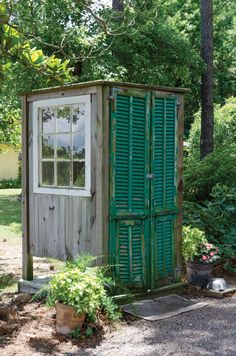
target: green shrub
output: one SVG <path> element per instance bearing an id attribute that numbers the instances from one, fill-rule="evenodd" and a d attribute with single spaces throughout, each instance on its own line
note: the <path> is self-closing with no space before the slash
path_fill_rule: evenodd
<path id="1" fill-rule="evenodd" d="M 184 226 L 183 230 L 182 251 L 182 255 L 185 261 L 185 262 L 192 261 L 193 261 L 196 255 L 198 254 L 199 246 L 204 243 L 207 243 L 207 240 L 203 231 L 202 231 L 197 228 L 193 228 L 190 226 Z"/>
<path id="2" fill-rule="evenodd" d="M 236 143 L 236 97 L 232 97 L 227 99 L 225 105 L 221 107 L 218 105 L 215 106 L 214 115 L 214 144 L 216 149 L 222 148 L 223 146 L 228 147 L 232 144 Z M 200 154 L 199 155 L 200 135 L 201 122 L 200 111 L 195 116 L 194 122 L 191 128 L 188 141 L 190 145 L 189 148 L 189 154 L 193 159 L 199 160 Z"/>
<path id="3" fill-rule="evenodd" d="M 78 314 L 85 313 L 91 321 L 96 322 L 99 312 L 104 313 L 107 318 L 111 320 L 116 320 L 120 317 L 117 311 L 117 307 L 107 293 L 104 285 L 110 281 L 104 274 L 104 269 L 100 267 L 90 267 L 91 262 L 95 259 L 92 257 L 86 256 L 84 257 L 80 257 L 73 262 L 67 263 L 63 271 L 59 273 L 51 280 L 49 288 L 47 300 L 49 305 L 53 306 L 57 301 L 75 308 Z"/>
<path id="4" fill-rule="evenodd" d="M 210 195 L 214 186 L 218 184 L 222 186 L 225 185 L 229 187 L 236 187 L 236 144 L 231 144 L 229 147 L 223 146 L 219 148 L 216 148 L 212 154 L 210 154 L 201 161 L 198 160 L 191 156 L 184 159 L 184 199 L 188 201 L 196 202 L 201 202 L 207 199 L 211 199 Z"/>
<path id="5" fill-rule="evenodd" d="M 12 189 L 21 188 L 21 179 L 19 178 L 15 179 L 4 179 L 0 181 L 0 189 Z"/>
<path id="6" fill-rule="evenodd" d="M 236 102 L 236 98 L 231 98 L 226 101 L 225 105 L 221 107 L 218 104 L 215 108 L 214 141 L 214 152 L 206 157 L 201 162 L 199 158 L 200 132 L 201 122 L 199 113 L 196 114 L 195 120 L 191 128 L 188 142 L 189 144 L 189 148 L 188 157 L 184 157 L 184 180 L 185 184 L 184 195 L 184 200 L 202 202 L 206 199 L 210 199 L 210 195 L 215 184 L 225 185 L 229 187 L 236 187 Z"/>
<path id="7" fill-rule="evenodd" d="M 198 228 L 204 231 L 207 239 L 219 248 L 221 256 L 225 262 L 225 266 L 229 269 L 236 254 L 236 188 L 229 188 L 225 186 L 216 185 L 213 189 L 211 195 L 211 199 L 200 204 L 189 202 L 185 202 L 184 207 L 184 223 Z"/>

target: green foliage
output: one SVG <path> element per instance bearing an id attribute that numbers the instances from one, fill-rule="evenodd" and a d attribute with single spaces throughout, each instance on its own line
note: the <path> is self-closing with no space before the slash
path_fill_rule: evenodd
<path id="1" fill-rule="evenodd" d="M 0 65 L 0 74 L 2 78 L 9 73 L 16 62 L 20 65 L 34 69 L 49 78 L 53 78 L 59 82 L 63 82 L 66 80 L 71 79 L 70 71 L 68 67 L 68 60 L 63 61 L 54 55 L 46 56 L 42 50 L 38 50 L 36 47 L 32 47 L 30 42 L 11 20 L 10 12 L 7 6 L 7 2 L 0 2 L 0 44 L 1 42 L 0 51 L 1 58 Z M 14 20 L 14 14 L 13 17 L 13 22 Z"/>
<path id="2" fill-rule="evenodd" d="M 229 188 L 225 186 L 216 185 L 213 189 L 211 196 L 211 200 L 207 200 L 203 203 L 199 204 L 189 202 L 185 203 L 184 212 L 184 223 L 199 228 L 205 232 L 207 239 L 218 247 L 222 258 L 227 268 L 231 265 L 232 259 L 234 259 L 236 254 L 236 188 Z"/>
<path id="3" fill-rule="evenodd" d="M 56 301 L 59 301 L 64 304 L 74 307 L 78 314 L 85 313 L 91 321 L 96 322 L 98 313 L 102 311 L 109 320 L 116 320 L 120 317 L 117 311 L 117 306 L 113 303 L 112 299 L 108 296 L 104 286 L 104 281 L 107 281 L 107 279 L 102 271 L 102 269 L 98 267 L 88 267 L 94 259 L 93 257 L 85 256 L 84 258 L 80 257 L 73 262 L 68 263 L 63 271 L 59 273 L 51 280 L 49 289 L 48 298 L 49 305 L 55 305 Z"/>
<path id="4" fill-rule="evenodd" d="M 236 97 L 232 97 L 226 100 L 223 106 L 216 105 L 214 112 L 215 116 L 214 123 L 214 144 L 215 148 L 229 147 L 236 143 Z M 192 158 L 199 159 L 200 154 L 199 153 L 200 136 L 201 124 L 200 112 L 198 112 L 195 117 L 195 119 L 190 131 L 189 138 L 190 149 L 189 153 Z"/>
<path id="5" fill-rule="evenodd" d="M 19 178 L 15 179 L 4 179 L 0 181 L 0 189 L 12 189 L 21 188 L 21 179 Z"/>
<path id="6" fill-rule="evenodd" d="M 20 0 L 14 2 L 6 0 L 0 11 L 0 23 L 2 27 L 2 73 L 7 73 L 7 77 L 16 79 L 18 87 L 28 87 L 32 88 L 52 85 L 70 80 L 80 81 L 98 79 L 114 79 L 128 81 L 136 81 L 142 83 L 175 86 L 186 86 L 191 88 L 192 94 L 186 97 L 186 126 L 188 131 L 191 122 L 193 113 L 198 110 L 200 103 L 200 77 L 203 67 L 199 54 L 200 33 L 199 28 L 200 4 L 198 0 L 168 0 L 164 2 L 160 0 L 140 1 L 133 0 L 124 2 L 124 12 L 118 16 L 110 7 L 104 6 L 103 1 L 77 0 L 50 0 L 46 1 L 36 0 L 32 1 Z M 215 95 L 216 101 L 222 104 L 227 96 L 235 94 L 235 46 L 236 30 L 235 1 L 214 0 L 214 11 Z M 67 59 L 73 68 L 74 78 L 70 76 Z"/>
<path id="7" fill-rule="evenodd" d="M 19 90 L 30 90 L 35 87 L 62 84 L 72 79 L 71 70 L 69 67 L 69 60 L 56 57 L 54 53 L 46 55 L 43 50 L 39 49 L 32 43 L 31 39 L 24 34 L 17 26 L 16 21 L 16 10 L 21 0 L 13 4 L 11 1 L 0 2 L 0 142 L 12 145 L 18 149 L 21 144 L 20 133 L 21 135 L 21 115 L 20 102 L 17 97 Z"/>
<path id="8" fill-rule="evenodd" d="M 79 327 L 73 330 L 75 331 L 72 332 L 72 336 L 77 339 L 79 339 L 81 335 L 81 330 Z"/>
<path id="9" fill-rule="evenodd" d="M 0 142 L 6 144 L 10 145 L 18 149 L 19 149 L 21 142 L 21 112 L 17 98 L 11 99 L 5 95 L 1 95 L 0 98 Z"/>
<path id="10" fill-rule="evenodd" d="M 198 253 L 199 246 L 204 243 L 207 243 L 207 240 L 203 231 L 202 231 L 197 228 L 193 228 L 190 226 L 184 226 L 183 230 L 182 251 L 182 255 L 185 261 L 186 262 L 195 260 L 195 257 Z"/>
<path id="11" fill-rule="evenodd" d="M 200 263 L 206 263 L 215 262 L 219 257 L 218 253 L 219 249 L 212 244 L 208 243 L 204 232 L 196 228 L 189 226 L 184 226 L 183 231 L 182 251 L 182 255 L 185 261 L 185 262 L 192 261 Z"/>
<path id="12" fill-rule="evenodd" d="M 199 161 L 200 124 L 200 116 L 199 112 L 196 116 L 190 132 L 189 141 L 189 155 L 184 160 L 185 199 L 189 201 L 196 201 L 200 202 L 209 199 L 213 188 L 216 184 L 225 185 L 229 187 L 235 187 L 236 167 L 236 98 L 228 98 L 224 106 L 216 106 L 215 111 L 214 142 L 215 148 L 213 153 L 209 155 L 201 161 Z"/>
<path id="13" fill-rule="evenodd" d="M 209 155 L 201 161 L 198 160 L 190 156 L 184 159 L 184 180 L 185 184 L 184 195 L 185 200 L 193 202 L 202 202 L 206 199 L 210 199 L 210 195 L 215 184 L 226 185 L 229 187 L 235 187 L 236 167 L 236 145 L 231 144 L 229 147 L 224 146 L 215 149 L 213 153 Z"/>

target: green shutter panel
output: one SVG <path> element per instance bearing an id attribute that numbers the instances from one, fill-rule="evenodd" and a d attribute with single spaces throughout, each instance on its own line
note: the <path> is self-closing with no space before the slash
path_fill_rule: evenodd
<path id="1" fill-rule="evenodd" d="M 154 145 L 153 155 L 154 185 L 154 207 L 161 210 L 175 207 L 175 199 L 176 183 L 175 179 L 176 169 L 176 147 L 175 143 L 176 139 L 176 102 L 175 98 L 155 98 L 154 104 L 153 121 Z"/>
<path id="2" fill-rule="evenodd" d="M 145 208 L 145 156 L 146 114 L 146 97 L 142 98 L 122 95 L 117 94 L 116 101 L 116 110 L 115 115 L 116 125 L 115 142 L 116 140 L 115 151 L 115 207 L 117 212 L 126 210 L 133 213 L 138 212 L 142 212 Z"/>
<path id="3" fill-rule="evenodd" d="M 173 273 L 174 269 L 175 243 L 174 236 L 174 225 L 176 217 L 176 181 L 175 177 L 176 173 L 176 99 L 172 97 L 162 97 L 154 98 L 154 102 L 152 114 L 153 140 L 152 166 L 154 175 L 153 182 L 153 200 L 152 205 L 153 223 L 154 254 L 154 258 L 156 269 L 154 273 L 156 281 Z"/>
<path id="4" fill-rule="evenodd" d="M 156 99 L 154 105 L 153 125 L 154 141 L 153 154 L 154 158 L 153 158 L 154 188 L 154 206 L 160 209 L 164 207 L 164 176 L 165 170 L 164 159 L 165 153 L 164 155 L 165 146 L 164 142 L 165 136 L 165 126 L 164 128 L 165 123 L 164 119 L 165 113 L 165 103 L 164 99 Z"/>
<path id="5" fill-rule="evenodd" d="M 155 228 L 156 239 L 155 248 L 155 259 L 157 267 L 155 275 L 156 280 L 161 277 L 167 276 L 169 274 L 173 271 L 173 257 L 174 249 L 173 232 L 174 216 L 170 215 L 166 217 L 161 217 L 156 219 Z"/>
<path id="6" fill-rule="evenodd" d="M 144 257 L 143 253 L 144 247 L 144 225 L 140 222 L 134 222 L 134 223 L 127 221 L 121 221 L 117 223 L 117 229 L 116 233 L 117 241 L 117 251 L 119 251 L 118 255 L 117 264 L 117 275 L 119 276 L 119 280 L 123 281 L 126 284 L 139 287 L 143 286 L 145 278 L 144 273 L 144 263 L 143 261 Z"/>
<path id="7" fill-rule="evenodd" d="M 176 100 L 172 98 L 168 98 L 166 101 L 166 141 L 165 145 L 166 149 L 165 175 L 165 202 L 166 208 L 170 208 L 175 206 L 176 186 L 176 182 L 175 178 L 176 172 Z"/>
<path id="8" fill-rule="evenodd" d="M 115 207 L 116 211 L 123 210 L 128 210 L 129 206 L 129 171 L 130 167 L 129 154 L 129 137 L 130 115 L 130 98 L 126 96 L 117 95 L 116 105 L 115 120 L 115 125 L 116 129 L 115 136 L 115 168 L 114 166 L 115 173 Z"/>
<path id="9" fill-rule="evenodd" d="M 132 127 L 130 127 L 130 134 L 132 134 L 131 145 L 131 169 L 130 173 L 131 179 L 130 185 L 131 201 L 131 208 L 130 206 L 132 212 L 144 212 L 145 206 L 145 157 L 146 153 L 145 150 L 146 118 L 146 102 L 145 98 L 139 98 L 133 97 L 132 104 Z"/>
<path id="10" fill-rule="evenodd" d="M 114 128 L 113 136 L 114 144 L 113 172 L 114 182 L 114 191 L 112 211 L 114 216 L 113 219 L 111 233 L 114 240 L 113 245 L 113 262 L 116 266 L 116 273 L 118 278 L 125 283 L 133 286 L 142 287 L 145 283 L 145 249 L 144 232 L 147 229 L 148 223 L 144 221 L 146 205 L 146 199 L 149 193 L 146 184 L 146 172 L 147 166 L 146 157 L 148 156 L 147 143 L 147 95 L 140 96 L 124 95 L 117 93 L 115 96 L 115 101 L 112 114 L 112 125 Z"/>

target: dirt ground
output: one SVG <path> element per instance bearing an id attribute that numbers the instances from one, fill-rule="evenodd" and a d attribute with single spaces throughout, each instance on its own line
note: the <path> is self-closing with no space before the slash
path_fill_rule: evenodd
<path id="1" fill-rule="evenodd" d="M 16 293 L 16 280 L 21 277 L 21 238 L 0 239 L 0 278 L 9 278 L 9 286 L 0 293 L 0 351 L 2 356 L 25 355 L 23 356 L 64 355 L 71 356 L 78 355 L 87 356 L 91 355 L 104 356 L 114 355 L 119 356 L 140 356 L 144 355 L 153 356 L 196 356 L 200 355 L 209 356 L 236 356 L 236 294 L 221 300 L 207 298 L 203 298 L 201 292 L 196 293 L 195 289 L 190 288 L 187 293 L 187 297 L 203 299 L 209 303 L 206 307 L 186 313 L 164 320 L 155 322 L 126 318 L 112 329 L 106 326 L 102 332 L 95 333 L 93 337 L 79 341 L 59 336 L 55 334 L 55 310 L 48 308 L 40 302 L 32 302 L 29 296 Z M 40 275 L 54 273 L 58 266 L 56 261 L 41 259 L 34 259 L 35 275 Z M 231 282 L 236 282 L 236 278 L 231 278 Z"/>
<path id="2" fill-rule="evenodd" d="M 55 311 L 37 302 L 27 302 L 27 295 L 7 295 L 2 299 L 1 304 L 8 307 L 8 313 L 5 317 L 0 305 L 0 314 L 2 318 L 0 322 L 0 347 L 2 356 L 23 355 L 33 355 L 37 356 L 50 355 L 65 355 L 69 356 L 78 355 L 86 356 L 90 355 L 105 356 L 115 355 L 120 356 L 128 356 L 156 355 L 165 356 L 169 355 L 176 356 L 196 356 L 200 355 L 225 356 L 236 356 L 236 295 L 220 300 L 206 299 L 209 305 L 201 309 L 186 313 L 164 320 L 156 322 L 151 322 L 143 320 L 134 320 L 128 319 L 121 322 L 116 329 L 111 330 L 107 328 L 104 333 L 78 343 L 77 341 L 56 335 L 55 330 Z"/>
<path id="3" fill-rule="evenodd" d="M 22 271 L 21 267 L 22 263 L 21 252 L 21 237 L 14 238 L 16 237 L 9 237 L 6 239 L 2 238 L 0 241 L 0 275 L 3 274 L 7 275 L 8 274 L 14 275 L 15 278 L 21 278 Z M 54 271 L 59 265 L 57 261 L 49 260 L 42 258 L 34 258 L 34 276 L 49 275 L 54 273 Z"/>

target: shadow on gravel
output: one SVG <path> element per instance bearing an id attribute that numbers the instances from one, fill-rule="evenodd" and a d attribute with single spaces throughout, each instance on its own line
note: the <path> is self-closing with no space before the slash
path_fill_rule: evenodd
<path id="1" fill-rule="evenodd" d="M 148 337 L 144 337 L 144 343 L 148 345 L 162 345 L 162 348 L 169 352 L 168 355 L 180 354 L 181 349 L 184 355 L 211 355 L 218 356 L 228 355 L 226 356 L 236 355 L 236 316 L 235 312 L 236 302 L 236 298 L 229 298 L 228 300 L 216 301 L 220 304 L 213 304 L 205 307 L 201 310 L 192 311 L 188 313 L 159 322 L 149 323 L 150 332 Z M 193 353 L 190 352 L 192 348 Z"/>

